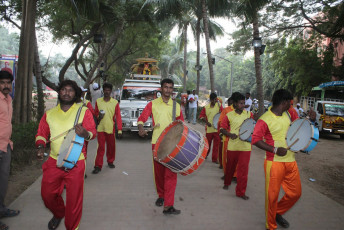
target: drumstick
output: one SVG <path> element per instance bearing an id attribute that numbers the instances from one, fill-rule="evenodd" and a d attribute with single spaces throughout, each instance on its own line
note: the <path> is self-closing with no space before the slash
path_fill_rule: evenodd
<path id="1" fill-rule="evenodd" d="M 249 130 L 245 130 L 245 131 L 239 134 L 239 136 L 240 136 L 247 132 Z"/>
<path id="2" fill-rule="evenodd" d="M 292 140 L 301 127 L 305 121 L 307 119 L 303 119 L 302 123 L 300 125 L 291 137 L 290 140 Z"/>
<path id="3" fill-rule="evenodd" d="M 290 150 L 291 147 L 299 141 L 299 138 L 297 138 L 291 145 L 287 147 L 287 150 Z"/>

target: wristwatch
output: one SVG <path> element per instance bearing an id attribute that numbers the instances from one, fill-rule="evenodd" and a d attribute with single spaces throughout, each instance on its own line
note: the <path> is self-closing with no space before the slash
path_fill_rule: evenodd
<path id="1" fill-rule="evenodd" d="M 40 145 L 36 148 L 39 149 L 45 148 L 44 147 L 44 145 Z"/>

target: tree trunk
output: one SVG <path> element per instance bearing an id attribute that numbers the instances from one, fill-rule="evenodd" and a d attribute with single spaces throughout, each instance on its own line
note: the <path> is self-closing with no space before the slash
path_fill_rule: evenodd
<path id="1" fill-rule="evenodd" d="M 211 92 L 215 92 L 214 83 L 214 75 L 213 68 L 211 51 L 210 44 L 209 32 L 208 23 L 207 9 L 206 2 L 205 0 L 202 0 L 202 12 L 204 28 L 205 39 L 206 41 L 206 46 L 208 62 L 209 69 L 210 81 Z"/>
<path id="2" fill-rule="evenodd" d="M 183 32 L 184 38 L 183 36 L 184 42 L 184 52 L 183 69 L 184 76 L 183 81 L 183 93 L 186 93 L 186 85 L 187 71 L 186 67 L 187 63 L 187 24 L 184 24 Z"/>
<path id="3" fill-rule="evenodd" d="M 256 47 L 254 48 L 255 66 L 256 75 L 257 91 L 258 97 L 259 109 L 258 116 L 260 117 L 264 112 L 264 102 L 263 83 L 261 65 L 260 52 L 260 48 Z M 258 37 L 259 37 L 259 33 L 258 18 L 257 13 L 254 14 L 253 25 L 253 38 Z"/>
<path id="4" fill-rule="evenodd" d="M 38 103 L 37 112 L 37 116 L 36 118 L 38 122 L 42 117 L 44 115 L 44 111 L 45 107 L 44 102 L 43 85 L 42 80 L 42 73 L 40 60 L 39 56 L 37 38 L 36 33 L 35 31 L 34 40 L 34 74 L 36 78 L 37 91 Z"/>
<path id="5" fill-rule="evenodd" d="M 22 19 L 20 41 L 18 64 L 17 78 L 15 84 L 14 112 L 13 122 L 18 124 L 19 123 L 26 123 L 30 121 L 32 116 L 31 110 L 32 96 L 32 81 L 34 49 L 34 34 L 35 26 L 36 4 L 36 0 L 22 0 Z"/>
<path id="6" fill-rule="evenodd" d="M 197 75 L 196 90 L 196 94 L 199 95 L 200 77 L 200 45 L 200 37 L 201 31 L 200 24 L 201 18 L 199 18 L 197 19 L 196 30 L 197 48 L 196 61 L 197 71 Z"/>

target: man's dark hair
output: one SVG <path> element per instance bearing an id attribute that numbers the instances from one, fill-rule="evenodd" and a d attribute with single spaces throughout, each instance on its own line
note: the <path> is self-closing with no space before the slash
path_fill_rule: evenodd
<path id="1" fill-rule="evenodd" d="M 233 93 L 231 99 L 232 97 L 233 102 L 237 102 L 236 103 L 240 100 L 245 100 L 245 96 L 238 92 L 235 92 Z"/>
<path id="2" fill-rule="evenodd" d="M 13 75 L 7 71 L 0 71 L 0 79 L 10 79 L 12 83 L 13 79 Z"/>
<path id="3" fill-rule="evenodd" d="M 248 94 L 249 96 L 252 95 L 248 92 L 245 93 Z"/>
<path id="4" fill-rule="evenodd" d="M 232 94 L 230 98 L 233 102 L 237 100 L 236 99 L 234 99 L 240 95 L 243 95 L 239 92 L 236 92 L 232 93 Z"/>
<path id="5" fill-rule="evenodd" d="M 57 88 L 57 92 L 59 93 L 61 89 L 65 87 L 66 86 L 70 86 L 74 89 L 75 93 L 75 98 L 73 99 L 73 103 L 77 101 L 81 96 L 81 90 L 80 88 L 75 81 L 71 80 L 65 80 L 61 82 L 60 82 Z M 60 98 L 60 95 L 59 96 Z"/>
<path id="6" fill-rule="evenodd" d="M 113 89 L 113 85 L 111 83 L 105 82 L 102 87 L 104 91 L 105 88 L 111 89 L 112 90 Z"/>
<path id="7" fill-rule="evenodd" d="M 293 99 L 292 95 L 288 90 L 282 89 L 278 89 L 280 90 L 275 91 L 273 95 L 272 100 L 273 106 L 277 106 L 281 104 L 284 101 L 288 101 Z"/>
<path id="8" fill-rule="evenodd" d="M 210 96 L 210 100 L 216 99 L 217 98 L 217 94 L 215 93 L 211 93 Z"/>
<path id="9" fill-rule="evenodd" d="M 174 83 L 173 80 L 169 78 L 166 78 L 162 80 L 161 82 L 161 86 L 162 88 L 165 83 L 172 84 L 174 87 Z"/>

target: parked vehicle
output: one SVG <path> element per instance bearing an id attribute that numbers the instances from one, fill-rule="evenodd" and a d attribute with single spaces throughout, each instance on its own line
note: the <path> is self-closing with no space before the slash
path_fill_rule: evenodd
<path id="1" fill-rule="evenodd" d="M 137 120 L 140 115 L 147 104 L 152 100 L 156 98 L 161 96 L 161 89 L 160 84 L 161 76 L 156 74 L 158 69 L 156 65 L 157 60 L 150 58 L 146 57 L 137 59 L 138 63 L 132 66 L 132 73 L 130 74 L 130 78 L 125 79 L 124 83 L 122 87 L 120 101 L 120 106 L 122 121 L 122 127 L 123 131 L 138 131 Z M 144 128 L 148 130 L 148 131 L 152 129 L 152 119 L 150 118 L 144 123 Z"/>
<path id="2" fill-rule="evenodd" d="M 340 135 L 341 139 L 344 139 L 344 81 L 334 81 L 325 83 L 313 88 L 311 96 L 305 97 L 301 97 L 300 103 L 302 108 L 306 111 L 312 108 L 316 113 L 316 120 L 320 132 L 328 132 Z"/>

